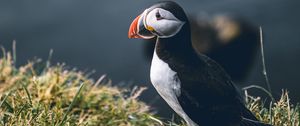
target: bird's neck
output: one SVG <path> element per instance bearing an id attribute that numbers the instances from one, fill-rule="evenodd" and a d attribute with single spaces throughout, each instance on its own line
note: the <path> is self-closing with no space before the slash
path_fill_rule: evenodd
<path id="1" fill-rule="evenodd" d="M 168 63 L 176 61 L 178 63 L 186 63 L 184 64 L 191 63 L 197 61 L 198 58 L 197 54 L 193 48 L 191 40 L 191 35 L 189 23 L 186 23 L 182 28 L 175 36 L 168 38 L 158 38 L 156 42 L 156 47 L 155 51 L 157 54 L 159 58 Z"/>

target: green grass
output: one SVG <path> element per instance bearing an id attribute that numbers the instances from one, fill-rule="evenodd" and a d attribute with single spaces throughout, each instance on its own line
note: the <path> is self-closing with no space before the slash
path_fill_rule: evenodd
<path id="1" fill-rule="evenodd" d="M 38 61 L 30 62 L 27 64 L 18 68 L 15 67 L 10 53 L 4 53 L 0 61 L 0 125 L 14 126 L 31 125 L 58 126 L 63 125 L 68 125 L 72 126 L 77 125 L 81 125 L 124 126 L 138 125 L 143 126 L 160 125 L 161 122 L 149 111 L 149 107 L 145 104 L 137 99 L 143 88 L 140 89 L 133 92 L 129 90 L 111 86 L 103 81 L 103 77 L 96 82 L 85 76 L 85 74 L 79 71 L 71 70 L 67 70 L 64 65 L 59 64 L 52 67 L 42 67 L 46 65 Z"/>
<path id="2" fill-rule="evenodd" d="M 166 120 L 162 121 L 149 110 L 149 106 L 137 99 L 145 88 L 140 88 L 136 90 L 132 90 L 111 86 L 110 81 L 105 81 L 104 76 L 100 77 L 96 82 L 90 78 L 84 73 L 79 71 L 66 69 L 65 65 L 59 64 L 51 66 L 49 60 L 45 63 L 38 60 L 31 61 L 24 65 L 19 67 L 15 67 L 16 57 L 14 52 L 13 57 L 9 52 L 3 51 L 0 61 L 0 125 L 11 126 L 23 126 L 27 125 L 40 126 L 59 126 L 63 125 L 70 126 L 81 125 L 118 126 L 155 126 L 159 125 L 174 126 L 184 126 L 184 123 L 176 124 Z M 287 91 L 284 91 L 281 99 L 273 103 L 263 103 L 262 98 L 250 96 L 246 92 L 247 104 L 251 111 L 255 113 L 257 117 L 265 122 L 274 124 L 277 126 L 295 126 L 299 125 L 299 106 L 290 104 Z"/>
<path id="3" fill-rule="evenodd" d="M 253 112 L 258 119 L 266 123 L 272 124 L 275 126 L 300 126 L 299 119 L 300 121 L 300 107 L 298 104 L 296 105 L 291 104 L 290 101 L 287 90 L 283 90 L 282 93 L 281 97 L 279 100 L 268 103 L 267 103 L 260 97 L 255 97 L 248 95 L 247 90 L 245 91 L 246 101 L 247 107 Z"/>

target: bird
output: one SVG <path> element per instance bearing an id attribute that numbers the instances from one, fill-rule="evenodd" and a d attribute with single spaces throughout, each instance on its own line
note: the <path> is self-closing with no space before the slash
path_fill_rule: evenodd
<path id="1" fill-rule="evenodd" d="M 133 20 L 129 28 L 128 35 L 129 38 L 136 38 L 147 39 L 156 38 L 156 42 L 150 70 L 150 79 L 152 84 L 158 93 L 175 112 L 185 121 L 188 126 L 271 126 L 271 125 L 260 122 L 245 106 L 243 98 L 228 74 L 226 72 L 220 65 L 213 60 L 203 54 L 196 52 L 192 45 L 191 38 L 191 33 L 189 21 L 183 9 L 180 5 L 173 1 L 160 1 L 146 9 L 138 16 Z"/>

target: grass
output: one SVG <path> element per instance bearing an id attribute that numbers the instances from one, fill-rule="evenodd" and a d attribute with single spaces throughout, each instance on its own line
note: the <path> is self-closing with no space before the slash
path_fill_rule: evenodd
<path id="1" fill-rule="evenodd" d="M 11 126 L 33 125 L 56 126 L 65 125 L 70 126 L 81 125 L 120 126 L 131 126 L 135 125 L 142 126 L 149 126 L 160 125 L 161 122 L 149 111 L 149 107 L 145 104 L 137 99 L 143 88 L 133 91 L 116 87 L 110 86 L 109 82 L 105 82 L 103 77 L 95 82 L 80 71 L 71 70 L 67 70 L 63 64 L 60 64 L 50 67 L 37 60 L 20 67 L 16 68 L 12 59 L 11 54 L 4 51 L 3 56 L 0 60 L 0 125 Z"/>
<path id="2" fill-rule="evenodd" d="M 267 103 L 260 97 L 254 97 L 248 94 L 246 89 L 245 93 L 246 99 L 246 104 L 249 109 L 253 112 L 258 119 L 266 123 L 272 124 L 275 126 L 300 126 L 299 119 L 300 121 L 300 107 L 298 104 L 296 105 L 291 104 L 290 101 L 287 90 L 283 90 L 282 93 L 281 97 L 279 100 L 270 102 L 271 103 Z"/>
<path id="3" fill-rule="evenodd" d="M 177 124 L 172 121 L 163 121 L 154 115 L 146 104 L 138 100 L 139 96 L 145 88 L 141 88 L 132 90 L 111 86 L 110 81 L 106 81 L 104 75 L 95 81 L 82 72 L 74 70 L 68 70 L 63 63 L 51 66 L 49 61 L 44 63 L 39 60 L 30 61 L 23 66 L 15 67 L 16 58 L 14 53 L 12 54 L 3 50 L 0 60 L 0 125 L 7 126 L 21 126 L 25 125 L 42 126 L 75 126 L 80 125 L 119 126 L 158 126 L 162 125 L 169 126 L 185 126 L 182 122 Z M 270 103 L 266 103 L 259 97 L 250 96 L 245 90 L 247 106 L 262 121 L 273 124 L 276 126 L 298 126 L 300 118 L 299 105 L 291 105 L 287 91 L 283 92 L 281 99 Z"/>

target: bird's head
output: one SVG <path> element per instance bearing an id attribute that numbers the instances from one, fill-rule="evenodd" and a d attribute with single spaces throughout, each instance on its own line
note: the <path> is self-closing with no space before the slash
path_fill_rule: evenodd
<path id="1" fill-rule="evenodd" d="M 130 38 L 138 38 L 149 39 L 154 37 L 165 38 L 169 38 L 177 34 L 188 21 L 187 17 L 184 12 L 182 8 L 176 3 L 171 1 L 164 1 L 153 5 L 145 10 L 144 12 L 135 18 L 131 24 L 129 29 L 128 36 Z"/>

